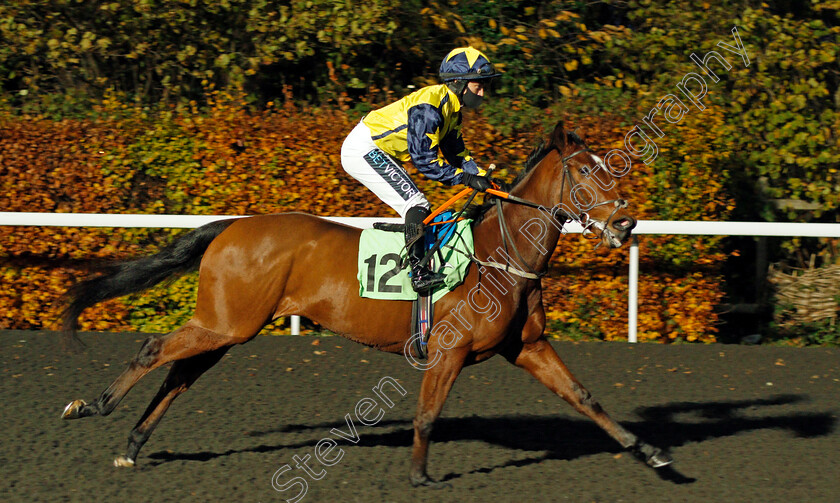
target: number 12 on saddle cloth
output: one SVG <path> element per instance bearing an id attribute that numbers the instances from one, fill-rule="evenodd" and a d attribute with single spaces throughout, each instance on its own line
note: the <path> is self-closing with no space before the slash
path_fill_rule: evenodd
<path id="1" fill-rule="evenodd" d="M 415 300 L 419 295 L 412 289 L 408 267 L 400 267 L 407 262 L 404 237 L 402 232 L 395 232 L 373 229 L 364 229 L 360 237 L 357 276 L 359 280 L 361 297 L 384 300 Z M 445 283 L 433 292 L 431 301 L 435 302 L 460 284 L 466 276 L 470 261 L 469 257 L 473 252 L 472 220 L 462 220 L 457 222 L 433 226 L 436 238 L 445 233 L 445 239 L 440 248 L 440 255 L 436 252 L 432 264 L 436 270 L 445 275 Z M 438 216 L 434 221 L 444 221 L 453 217 L 445 213 Z M 427 239 L 426 248 L 430 249 L 435 243 Z"/>

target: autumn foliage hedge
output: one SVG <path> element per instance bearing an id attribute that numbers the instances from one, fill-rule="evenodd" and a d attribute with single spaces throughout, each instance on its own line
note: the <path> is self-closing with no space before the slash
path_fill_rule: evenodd
<path id="1" fill-rule="evenodd" d="M 90 113 L 93 118 L 54 120 L 5 112 L 0 113 L 0 211 L 247 215 L 294 211 L 343 216 L 395 216 L 339 167 L 340 143 L 360 116 L 351 112 L 286 105 L 254 109 L 241 97 L 214 92 L 207 107 L 185 106 L 153 111 L 108 97 Z M 57 329 L 64 290 L 96 261 L 149 253 L 182 231 L 151 229 L 97 229 L 30 227 L 0 227 L 0 329 Z M 641 340 L 713 341 L 717 323 L 715 307 L 723 295 L 719 267 L 724 258 L 716 238 L 645 237 L 641 238 L 642 274 L 639 323 Z M 544 286 L 551 331 L 554 335 L 586 336 L 612 340 L 626 337 L 627 309 L 627 249 L 593 251 L 593 242 L 572 234 L 561 239 Z M 669 170 L 670 183 L 652 167 L 639 163 L 620 183 L 638 218 L 661 218 L 662 214 L 691 219 L 720 218 L 731 204 L 721 190 L 726 177 L 711 158 L 694 161 L 684 172 Z M 627 127 L 619 117 L 632 111 L 594 116 L 547 108 L 527 126 L 503 133 L 478 114 L 466 116 L 464 134 L 475 157 L 485 165 L 494 162 L 501 167 L 500 175 L 510 180 L 549 126 L 562 118 L 601 153 L 622 143 Z M 190 317 L 195 295 L 195 274 L 142 294 L 114 300 L 87 310 L 82 317 L 82 330 L 167 332 Z M 691 117 L 665 141 L 672 144 L 668 157 L 701 150 L 710 141 L 708 125 L 721 118 L 712 107 L 705 115 Z M 434 206 L 451 196 L 455 189 L 417 178 Z M 570 102 L 565 110 L 581 109 Z"/>

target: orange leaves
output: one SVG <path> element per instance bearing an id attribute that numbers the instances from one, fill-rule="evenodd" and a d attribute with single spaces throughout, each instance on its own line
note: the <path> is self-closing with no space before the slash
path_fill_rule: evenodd
<path id="1" fill-rule="evenodd" d="M 255 112 L 242 96 L 214 92 L 207 110 L 170 108 L 157 115 L 112 99 L 100 112 L 106 119 L 53 122 L 37 118 L 0 115 L 0 211 L 104 212 L 109 213 L 258 214 L 297 211 L 336 216 L 396 216 L 340 167 L 340 145 L 357 120 L 338 110 L 310 108 L 299 110 L 288 103 Z M 0 328 L 56 329 L 64 292 L 74 278 L 82 276 L 89 259 L 108 259 L 152 252 L 157 243 L 169 241 L 174 231 L 140 229 L 0 228 Z M 716 318 L 714 307 L 721 298 L 721 280 L 713 272 L 723 259 L 715 238 L 642 237 L 642 280 L 640 286 L 639 331 L 640 340 L 714 341 Z M 571 234 L 561 239 L 551 264 L 551 275 L 542 285 L 551 335 L 573 332 L 609 340 L 624 340 L 627 332 L 627 249 L 593 251 L 593 242 Z M 81 320 L 82 330 L 170 330 L 191 315 L 196 279 L 189 277 L 141 296 L 115 300 L 87 309 Z M 544 132 L 534 123 L 557 121 L 557 114 L 534 108 L 533 123 L 523 123 L 507 132 L 490 124 L 483 116 L 470 112 L 464 117 L 463 136 L 479 166 L 499 165 L 495 175 L 510 182 Z M 639 218 L 661 218 L 662 208 L 650 203 L 651 195 L 661 190 L 655 169 L 641 164 L 620 181 L 622 193 L 631 197 L 631 210 Z M 695 165 L 704 169 L 684 174 L 686 196 L 697 199 L 707 215 L 716 215 L 727 202 L 712 174 L 713 159 L 701 159 Z M 616 119 L 600 115 L 567 117 L 567 127 L 577 127 L 595 151 L 604 154 L 627 129 Z M 409 164 L 407 168 L 435 207 L 457 191 L 423 178 Z M 687 269 L 660 270 L 688 250 L 710 274 L 706 278 L 693 276 Z M 703 141 L 692 129 L 681 137 L 693 142 Z"/>
<path id="2" fill-rule="evenodd" d="M 607 340 L 626 340 L 628 332 L 628 247 L 609 251 L 593 251 L 593 243 L 578 235 L 567 235 L 561 239 L 551 264 L 550 276 L 543 280 L 543 293 L 548 319 L 548 334 L 559 338 L 584 336 Z M 638 337 L 639 341 L 668 341 L 714 342 L 719 319 L 715 309 L 723 297 L 723 279 L 720 275 L 673 268 L 664 270 L 649 245 L 658 240 L 675 239 L 667 236 L 642 236 L 640 240 L 641 269 L 639 286 Z M 724 259 L 720 254 L 710 253 L 708 260 L 711 270 Z M 695 242 L 700 238 L 687 238 Z"/>

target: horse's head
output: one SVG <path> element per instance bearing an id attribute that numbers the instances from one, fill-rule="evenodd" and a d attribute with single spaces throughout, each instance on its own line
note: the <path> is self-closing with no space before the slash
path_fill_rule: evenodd
<path id="1" fill-rule="evenodd" d="M 585 234 L 593 235 L 609 248 L 617 248 L 629 239 L 632 229 L 636 226 L 636 221 L 627 210 L 627 202 L 621 198 L 616 189 L 617 184 L 604 164 L 602 159 L 592 153 L 575 133 L 566 131 L 561 121 L 554 129 L 549 143 L 542 150 L 544 156 L 539 163 L 539 182 L 544 199 L 552 202 L 554 214 L 559 218 L 567 217 L 580 223 L 585 228 Z"/>

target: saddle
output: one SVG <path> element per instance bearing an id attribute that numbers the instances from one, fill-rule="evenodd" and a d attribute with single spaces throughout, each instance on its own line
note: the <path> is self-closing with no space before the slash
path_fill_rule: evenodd
<path id="1" fill-rule="evenodd" d="M 434 308 L 434 303 L 460 284 L 466 276 L 473 249 L 471 220 L 452 221 L 453 215 L 450 211 L 437 216 L 427 228 L 434 232 L 426 232 L 426 256 L 423 260 L 428 261 L 431 269 L 445 274 L 446 278 L 444 285 L 430 292 L 419 294 L 412 288 L 408 272 L 408 260 L 404 245 L 404 224 L 378 222 L 374 224 L 373 229 L 364 230 L 360 240 L 358 261 L 359 265 L 360 296 L 384 300 L 412 300 L 412 332 L 415 357 L 426 358 L 426 342 L 431 332 Z"/>

